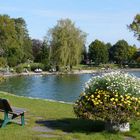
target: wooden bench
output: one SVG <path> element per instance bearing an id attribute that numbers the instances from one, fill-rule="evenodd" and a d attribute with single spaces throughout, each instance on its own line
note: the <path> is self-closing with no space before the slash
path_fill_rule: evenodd
<path id="1" fill-rule="evenodd" d="M 11 122 L 9 121 L 19 116 L 21 116 L 21 125 L 24 126 L 25 125 L 24 116 L 25 110 L 21 109 L 22 108 L 11 107 L 7 99 L 4 99 L 0 98 L 0 112 L 4 112 L 4 119 L 2 123 L 1 127 L 5 127 L 8 122 Z"/>

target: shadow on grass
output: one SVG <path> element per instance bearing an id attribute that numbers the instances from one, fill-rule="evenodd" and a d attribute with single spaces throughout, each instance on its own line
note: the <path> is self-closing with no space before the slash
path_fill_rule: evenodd
<path id="1" fill-rule="evenodd" d="M 63 118 L 65 119 L 53 120 L 37 120 L 36 123 L 47 127 L 47 128 L 54 129 L 59 129 L 65 132 L 83 132 L 87 133 L 100 132 L 105 130 L 105 126 L 104 122 L 100 121 L 85 120 L 81 119 L 67 118 Z"/>

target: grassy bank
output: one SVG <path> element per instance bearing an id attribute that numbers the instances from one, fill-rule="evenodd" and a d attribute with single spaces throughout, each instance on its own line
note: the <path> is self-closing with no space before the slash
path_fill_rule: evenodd
<path id="1" fill-rule="evenodd" d="M 105 131 L 104 128 L 104 123 L 100 122 L 96 122 L 76 119 L 76 118 L 73 112 L 73 107 L 71 104 L 67 104 L 61 103 L 42 100 L 36 99 L 32 99 L 21 97 L 13 96 L 10 94 L 6 94 L 2 92 L 1 91 L 0 96 L 0 97 L 8 99 L 13 106 L 24 108 L 28 111 L 25 115 L 26 122 L 27 124 L 23 127 L 19 126 L 17 123 L 13 122 L 9 124 L 4 128 L 0 129 L 0 140 L 9 140 L 7 139 L 16 140 L 42 140 L 46 139 L 51 140 L 49 139 L 56 140 L 124 140 L 125 135 L 129 136 L 134 137 L 139 140 L 140 138 L 140 121 L 135 122 L 131 123 L 131 131 L 132 132 L 120 134 L 122 133 L 116 133 L 112 134 Z M 39 131 L 41 130 L 36 131 L 35 128 L 39 128 L 42 127 L 49 131 Z M 3 117 L 3 113 L 0 113 L 0 119 L 4 118 Z"/>

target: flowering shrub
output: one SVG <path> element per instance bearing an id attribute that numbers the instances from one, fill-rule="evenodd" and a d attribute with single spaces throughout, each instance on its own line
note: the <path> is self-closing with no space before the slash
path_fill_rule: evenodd
<path id="1" fill-rule="evenodd" d="M 126 74 L 119 72 L 113 72 L 108 74 L 104 74 L 101 76 L 94 77 L 87 82 L 85 86 L 85 89 L 81 96 L 79 100 L 77 100 L 74 106 L 74 110 L 75 114 L 79 117 L 97 120 L 102 120 L 111 122 L 116 123 L 121 123 L 128 122 L 131 118 L 135 119 L 140 118 L 140 96 L 139 98 L 140 92 L 140 80 L 137 78 L 128 74 Z"/>

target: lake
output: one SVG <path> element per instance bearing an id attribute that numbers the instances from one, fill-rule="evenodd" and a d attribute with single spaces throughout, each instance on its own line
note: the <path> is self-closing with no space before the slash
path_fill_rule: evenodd
<path id="1" fill-rule="evenodd" d="M 8 77 L 7 80 L 0 85 L 0 90 L 3 91 L 9 92 L 16 95 L 23 96 L 38 98 L 49 99 L 60 101 L 70 102 L 74 102 L 78 97 L 82 91 L 84 87 L 85 82 L 86 82 L 94 75 L 90 74 L 77 74 L 73 75 L 72 74 L 68 75 L 44 75 L 24 76 L 12 77 Z M 130 72 L 130 73 L 136 75 L 134 76 L 140 77 L 140 72 L 138 71 L 134 72 Z"/>

